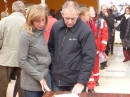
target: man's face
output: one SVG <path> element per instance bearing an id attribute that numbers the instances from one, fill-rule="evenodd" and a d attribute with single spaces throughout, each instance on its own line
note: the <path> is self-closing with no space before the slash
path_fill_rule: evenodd
<path id="1" fill-rule="evenodd" d="M 81 15 L 81 19 L 85 22 L 88 22 L 90 17 L 89 14 L 90 13 L 86 11 L 84 15 Z"/>
<path id="2" fill-rule="evenodd" d="M 64 19 L 64 21 L 67 27 L 70 28 L 74 26 L 76 22 L 79 15 L 75 10 L 72 10 L 71 13 L 69 9 L 64 10 L 66 11 L 61 12 L 62 16 Z"/>
<path id="3" fill-rule="evenodd" d="M 103 5 L 105 6 L 102 6 L 101 10 L 104 15 L 107 11 L 107 6 Z"/>

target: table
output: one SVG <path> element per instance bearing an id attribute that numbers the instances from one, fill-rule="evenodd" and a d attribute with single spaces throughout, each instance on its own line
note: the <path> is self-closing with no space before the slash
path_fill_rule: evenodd
<path id="1" fill-rule="evenodd" d="M 130 97 L 130 94 L 124 94 L 110 93 L 90 93 L 84 92 L 80 94 L 79 93 L 79 97 Z M 43 97 L 54 97 L 54 95 L 61 94 L 66 94 L 71 92 L 65 92 L 67 91 L 61 92 L 56 92 L 52 91 L 50 92 L 46 92 L 46 95 L 45 93 Z"/>

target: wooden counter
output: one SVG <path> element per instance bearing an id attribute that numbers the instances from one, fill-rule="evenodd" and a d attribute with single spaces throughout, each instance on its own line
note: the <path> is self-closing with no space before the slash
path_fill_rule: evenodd
<path id="1" fill-rule="evenodd" d="M 79 97 L 130 97 L 130 94 L 124 94 L 110 93 L 90 93 L 84 92 L 80 94 L 79 93 Z M 50 91 L 52 92 L 47 92 L 46 95 L 45 93 L 43 97 L 54 97 L 54 95 L 61 94 L 66 94 L 71 92 L 58 92 Z"/>

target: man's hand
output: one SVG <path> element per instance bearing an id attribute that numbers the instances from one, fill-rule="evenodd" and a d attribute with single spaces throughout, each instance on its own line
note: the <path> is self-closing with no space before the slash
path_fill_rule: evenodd
<path id="1" fill-rule="evenodd" d="M 44 78 L 43 77 L 41 81 L 40 82 L 40 83 L 42 87 L 43 92 L 45 93 L 45 89 L 47 91 L 51 91 L 47 85 L 47 84 Z"/>
<path id="2" fill-rule="evenodd" d="M 84 85 L 79 83 L 77 83 L 72 90 L 72 93 L 77 94 L 81 93 L 83 91 L 84 87 Z"/>
<path id="3" fill-rule="evenodd" d="M 108 17 L 108 13 L 106 11 L 105 16 Z"/>

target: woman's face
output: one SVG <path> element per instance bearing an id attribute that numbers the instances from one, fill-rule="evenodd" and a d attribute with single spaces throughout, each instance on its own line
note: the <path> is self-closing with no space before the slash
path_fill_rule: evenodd
<path id="1" fill-rule="evenodd" d="M 36 29 L 41 30 L 45 27 L 45 25 L 46 19 L 45 21 L 45 16 L 41 16 L 39 19 L 34 21 L 33 24 Z"/>
<path id="2" fill-rule="evenodd" d="M 130 13 L 130 11 L 127 7 L 125 10 L 125 14 L 129 15 Z"/>
<path id="3" fill-rule="evenodd" d="M 91 18 L 93 18 L 97 15 L 94 14 L 96 14 L 95 10 L 91 7 L 90 6 L 89 14 Z"/>

